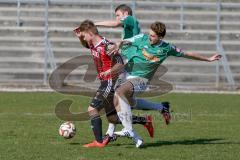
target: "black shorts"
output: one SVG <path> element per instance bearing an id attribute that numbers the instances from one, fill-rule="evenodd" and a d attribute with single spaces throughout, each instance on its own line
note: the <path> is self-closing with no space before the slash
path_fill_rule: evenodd
<path id="1" fill-rule="evenodd" d="M 101 81 L 101 84 L 92 100 L 90 104 L 90 106 L 98 110 L 99 111 L 104 108 L 107 116 L 113 114 L 117 113 L 116 112 L 113 102 L 114 94 L 114 88 L 116 81 L 117 80 L 108 79 L 110 80 L 107 80 Z"/>

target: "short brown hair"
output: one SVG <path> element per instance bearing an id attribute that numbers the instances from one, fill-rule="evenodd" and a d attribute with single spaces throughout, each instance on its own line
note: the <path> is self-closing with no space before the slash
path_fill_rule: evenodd
<path id="1" fill-rule="evenodd" d="M 157 21 L 157 22 L 152 23 L 151 26 L 151 30 L 155 32 L 156 33 L 158 37 L 160 37 L 164 38 L 164 37 L 166 33 L 166 27 L 164 23 L 160 22 Z"/>
<path id="2" fill-rule="evenodd" d="M 80 25 L 80 31 L 82 32 L 86 31 L 89 32 L 89 31 L 93 33 L 94 34 L 98 34 L 98 30 L 94 23 L 90 20 L 87 20 L 83 21 Z"/>
<path id="3" fill-rule="evenodd" d="M 126 4 L 122 4 L 118 6 L 117 6 L 115 10 L 116 13 L 118 10 L 124 11 L 125 13 L 125 11 L 129 13 L 127 14 L 132 16 L 132 9 L 128 6 Z"/>

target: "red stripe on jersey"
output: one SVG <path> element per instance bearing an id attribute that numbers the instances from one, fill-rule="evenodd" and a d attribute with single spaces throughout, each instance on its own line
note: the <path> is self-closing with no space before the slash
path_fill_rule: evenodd
<path id="1" fill-rule="evenodd" d="M 99 44 L 95 46 L 91 46 L 90 48 L 96 68 L 98 74 L 98 78 L 101 80 L 107 80 L 113 78 L 114 78 L 118 75 L 111 75 L 103 77 L 101 76 L 100 75 L 101 72 L 104 72 L 110 69 L 111 69 L 112 66 L 115 65 L 115 64 L 112 59 L 108 54 L 107 56 L 107 49 L 109 44 L 113 44 L 104 38 L 102 38 L 102 40 Z"/>

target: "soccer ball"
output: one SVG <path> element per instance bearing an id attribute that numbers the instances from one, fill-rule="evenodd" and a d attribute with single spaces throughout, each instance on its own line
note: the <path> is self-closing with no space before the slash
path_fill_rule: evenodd
<path id="1" fill-rule="evenodd" d="M 74 137 L 76 133 L 76 129 L 74 124 L 70 122 L 66 122 L 62 124 L 61 125 L 59 129 L 59 135 L 67 139 L 73 138 Z"/>

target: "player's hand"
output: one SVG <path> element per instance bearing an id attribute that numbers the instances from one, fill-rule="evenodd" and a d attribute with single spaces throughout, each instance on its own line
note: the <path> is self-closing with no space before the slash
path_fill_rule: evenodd
<path id="1" fill-rule="evenodd" d="M 90 48 L 90 46 L 88 42 L 84 40 L 84 35 L 82 31 L 81 33 L 80 27 L 78 27 L 73 30 L 73 31 L 75 34 L 79 39 L 83 47 L 88 48 Z"/>
<path id="2" fill-rule="evenodd" d="M 208 58 L 209 63 L 210 62 L 218 60 L 220 60 L 222 56 L 218 54 L 214 54 L 214 55 Z"/>
<path id="3" fill-rule="evenodd" d="M 82 33 L 80 29 L 80 27 L 78 27 L 73 30 L 73 31 L 77 37 L 82 37 Z"/>
<path id="4" fill-rule="evenodd" d="M 104 72 L 102 72 L 98 75 L 100 75 L 100 77 L 105 77 L 111 74 L 111 70 L 110 69 Z"/>
<path id="5" fill-rule="evenodd" d="M 119 51 L 120 46 L 119 43 L 115 43 L 115 44 L 109 47 L 107 53 L 109 55 L 117 54 Z"/>

